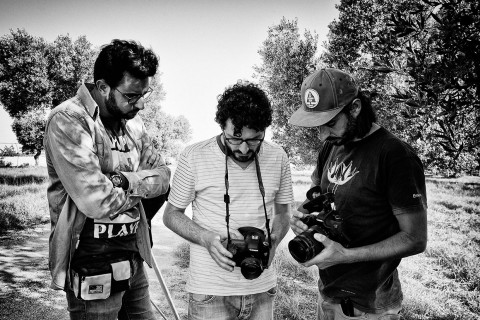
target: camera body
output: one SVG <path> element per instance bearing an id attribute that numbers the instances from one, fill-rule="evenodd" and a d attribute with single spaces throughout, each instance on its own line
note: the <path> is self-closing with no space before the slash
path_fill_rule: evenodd
<path id="1" fill-rule="evenodd" d="M 324 248 L 323 244 L 314 239 L 314 234 L 320 233 L 332 240 L 338 242 L 347 247 L 349 242 L 348 238 L 345 234 L 343 228 L 343 220 L 335 209 L 334 200 L 334 194 L 330 192 L 314 197 L 315 193 L 320 191 L 320 187 L 316 186 L 307 192 L 307 197 L 310 201 L 304 204 L 303 207 L 309 213 L 301 221 L 308 226 L 308 229 L 291 240 L 288 245 L 289 250 L 293 258 L 297 261 L 301 263 L 308 261 L 320 253 Z M 318 215 L 311 214 L 318 211 Z"/>
<path id="2" fill-rule="evenodd" d="M 266 240 L 265 233 L 260 229 L 253 227 L 242 227 L 237 230 L 244 236 L 244 240 L 238 239 L 231 239 L 226 246 L 227 250 L 233 254 L 232 260 L 235 261 L 237 267 L 241 267 L 241 273 L 245 278 L 250 280 L 258 278 L 264 269 L 268 268 L 268 263 L 270 248 L 269 244 Z"/>

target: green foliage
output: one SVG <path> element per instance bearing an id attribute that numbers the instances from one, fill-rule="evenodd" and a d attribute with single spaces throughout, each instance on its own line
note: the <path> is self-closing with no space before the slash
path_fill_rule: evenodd
<path id="1" fill-rule="evenodd" d="M 305 31 L 302 38 L 298 29 L 297 20 L 291 21 L 282 18 L 279 24 L 269 28 L 267 37 L 259 51 L 263 64 L 254 68 L 260 84 L 266 91 L 271 99 L 273 109 L 272 140 L 282 145 L 294 163 L 302 162 L 311 163 L 316 159 L 316 151 L 318 150 L 319 142 L 316 136 L 316 129 L 305 129 L 289 125 L 288 120 L 293 112 L 301 106 L 300 89 L 303 79 L 310 73 L 317 61 L 315 57 L 318 35 Z"/>
<path id="2" fill-rule="evenodd" d="M 154 90 L 146 105 L 145 109 L 141 112 L 139 114 L 144 122 L 148 132 L 152 139 L 154 144 L 160 151 L 163 157 L 167 160 L 170 158 L 176 158 L 185 146 L 186 143 L 191 139 L 192 131 L 190 124 L 186 118 L 181 115 L 177 117 L 168 114 L 161 110 L 161 102 L 164 98 L 165 95 L 163 87 L 158 78 L 155 78 L 151 85 Z"/>
<path id="3" fill-rule="evenodd" d="M 376 104 L 381 124 L 388 128 L 414 146 L 428 169 L 453 175 L 463 172 L 471 172 L 480 168 L 480 132 L 479 128 L 480 110 L 480 87 L 479 83 L 480 61 L 478 54 L 480 47 L 480 2 L 468 0 L 450 0 L 424 1 L 412 0 L 392 1 L 359 0 L 354 2 L 345 0 L 339 4 L 339 20 L 331 23 L 327 51 L 322 57 L 325 63 L 356 73 L 362 87 L 377 95 Z"/>

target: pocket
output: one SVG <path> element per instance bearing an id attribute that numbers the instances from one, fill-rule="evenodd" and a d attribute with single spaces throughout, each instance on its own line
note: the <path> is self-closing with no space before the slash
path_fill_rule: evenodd
<path id="1" fill-rule="evenodd" d="M 213 295 L 198 294 L 194 293 L 189 293 L 189 298 L 190 302 L 198 304 L 204 304 L 212 302 L 215 298 L 215 296 Z"/>
<path id="2" fill-rule="evenodd" d="M 97 275 L 91 276 L 80 276 L 76 273 L 74 273 L 74 277 L 73 286 L 75 295 L 78 299 L 89 300 L 94 300 L 105 299 L 109 297 L 111 292 L 111 273 Z"/>
<path id="3" fill-rule="evenodd" d="M 111 262 L 105 262 L 105 261 L 86 264 L 78 264 L 74 267 L 72 267 L 73 281 L 73 290 L 75 295 L 78 299 L 89 300 L 107 299 L 112 293 L 128 290 L 130 286 L 130 279 L 132 275 L 132 265 L 131 260 L 125 260 L 117 259 L 117 261 Z"/>
<path id="4" fill-rule="evenodd" d="M 112 270 L 112 279 L 113 277 L 112 286 L 112 292 L 118 292 L 128 290 L 130 286 L 130 280 L 132 273 L 132 269 L 130 260 L 126 260 L 124 261 L 116 262 L 111 264 Z"/>

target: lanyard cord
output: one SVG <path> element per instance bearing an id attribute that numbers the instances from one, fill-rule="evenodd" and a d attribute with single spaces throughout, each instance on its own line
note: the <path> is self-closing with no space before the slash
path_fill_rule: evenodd
<path id="1" fill-rule="evenodd" d="M 271 235 L 269 223 L 270 219 L 268 218 L 265 201 L 265 191 L 261 175 L 259 163 L 256 152 L 254 152 L 254 161 L 255 159 L 256 170 L 259 187 L 260 192 L 262 196 L 263 205 L 265 217 L 267 234 L 270 248 L 272 247 L 271 240 Z M 225 147 L 225 188 L 226 192 L 224 196 L 224 201 L 226 205 L 226 215 L 227 237 L 228 244 L 231 239 L 229 229 L 229 223 L 230 215 L 229 210 L 230 198 L 228 192 L 229 188 L 228 171 L 228 148 Z"/>
<path id="2" fill-rule="evenodd" d="M 226 216 L 227 236 L 227 243 L 229 244 L 231 240 L 229 229 L 229 216 L 230 218 L 229 208 L 230 198 L 228 192 L 229 188 L 228 171 L 228 167 L 227 163 L 228 157 L 228 149 L 229 148 L 225 147 L 225 189 L 226 191 L 224 197 L 224 201 L 226 205 Z"/>

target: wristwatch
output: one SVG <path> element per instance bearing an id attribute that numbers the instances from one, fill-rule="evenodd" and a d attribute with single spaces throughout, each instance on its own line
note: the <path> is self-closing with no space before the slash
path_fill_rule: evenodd
<path id="1" fill-rule="evenodd" d="M 112 172 L 110 175 L 110 179 L 114 187 L 122 188 L 123 190 L 127 190 L 128 188 L 128 181 L 121 173 L 117 172 Z"/>

